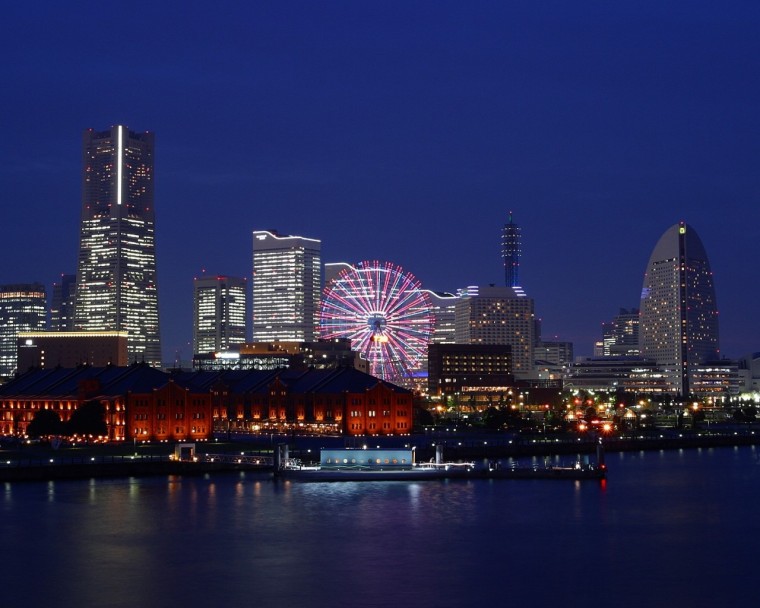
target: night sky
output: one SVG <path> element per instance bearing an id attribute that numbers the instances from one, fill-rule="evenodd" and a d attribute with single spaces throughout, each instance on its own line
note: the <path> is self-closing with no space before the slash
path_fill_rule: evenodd
<path id="1" fill-rule="evenodd" d="M 156 219 L 162 340 L 166 361 L 191 358 L 192 279 L 203 272 L 251 277 L 251 230 L 268 229 L 322 239 L 323 261 L 393 260 L 412 273 L 429 289 L 451 291 L 472 284 L 504 283 L 499 234 L 511 210 L 524 235 L 521 280 L 543 322 L 544 338 L 574 341 L 576 354 L 590 354 L 602 327 L 622 307 L 638 307 L 643 275 L 651 251 L 665 229 L 683 219 L 699 233 L 712 264 L 720 313 L 721 353 L 734 358 L 759 349 L 757 246 L 760 222 L 760 5 L 757 1 L 706 2 L 618 1 L 405 2 L 22 2 L 4 4 L 0 33 L 2 55 L 0 181 L 2 204 L 2 258 L 0 283 L 41 281 L 49 287 L 61 273 L 75 273 L 81 194 L 81 132 L 119 124 L 156 133 Z"/>

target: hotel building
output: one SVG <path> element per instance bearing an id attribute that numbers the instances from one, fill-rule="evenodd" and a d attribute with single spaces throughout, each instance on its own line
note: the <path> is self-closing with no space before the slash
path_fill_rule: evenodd
<path id="1" fill-rule="evenodd" d="M 83 365 L 88 365 L 97 367 L 110 365 L 119 366 L 126 366 L 128 362 L 127 348 L 128 336 L 126 332 L 107 332 L 25 331 L 19 333 L 17 338 L 18 368 L 21 373 L 33 368 L 48 369 L 58 367 L 71 368 Z"/>
<path id="2" fill-rule="evenodd" d="M 488 286 L 489 287 L 469 287 L 461 292 L 461 296 L 456 305 L 456 319 L 455 342 L 461 344 L 509 345 L 511 349 L 512 371 L 517 380 L 532 377 L 534 369 L 534 300 L 526 296 L 520 288 Z"/>
<path id="3" fill-rule="evenodd" d="M 718 359 L 718 312 L 712 274 L 704 247 L 696 232 L 683 221 L 670 227 L 659 240 L 649 259 L 641 295 L 639 331 L 641 356 L 654 361 L 669 378 L 668 392 L 686 397 L 692 392 L 693 374 L 697 365 Z"/>
<path id="4" fill-rule="evenodd" d="M 494 393 L 505 392 L 514 385 L 511 351 L 510 346 L 500 345 L 470 344 L 431 344 L 429 348 L 428 361 L 428 388 L 430 395 L 437 397 L 442 395 L 463 394 L 474 400 L 483 395 L 490 396 Z"/>
<path id="5" fill-rule="evenodd" d="M 315 341 L 318 335 L 321 287 L 321 244 L 320 240 L 296 236 L 283 236 L 274 231 L 253 231 L 253 250 L 252 307 L 253 313 L 252 338 L 254 342 L 293 341 Z"/>

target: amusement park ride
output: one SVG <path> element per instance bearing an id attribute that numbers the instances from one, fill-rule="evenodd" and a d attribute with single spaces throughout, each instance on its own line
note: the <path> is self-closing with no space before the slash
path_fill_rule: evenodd
<path id="1" fill-rule="evenodd" d="M 323 339 L 346 338 L 351 340 L 353 350 L 360 352 L 368 361 L 371 374 L 390 382 L 407 385 L 422 368 L 427 354 L 427 347 L 433 331 L 434 320 L 430 298 L 414 275 L 405 271 L 400 266 L 387 262 L 365 261 L 344 269 L 325 287 L 320 318 L 321 335 Z"/>

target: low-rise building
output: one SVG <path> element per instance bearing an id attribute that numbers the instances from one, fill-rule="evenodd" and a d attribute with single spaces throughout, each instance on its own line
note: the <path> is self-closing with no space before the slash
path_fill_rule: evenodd
<path id="1" fill-rule="evenodd" d="M 128 333 L 116 331 L 108 332 L 34 331 L 32 332 L 20 332 L 17 338 L 18 370 L 23 373 L 31 368 L 48 368 L 57 367 L 72 368 L 83 365 L 98 367 L 113 365 L 119 367 L 127 366 L 128 362 L 127 345 Z"/>
<path id="2" fill-rule="evenodd" d="M 367 360 L 362 358 L 360 353 L 351 349 L 351 341 L 347 339 L 334 339 L 309 342 L 266 342 L 241 344 L 219 352 L 195 354 L 193 360 L 193 369 L 205 371 L 236 370 L 269 370 L 291 368 L 306 369 L 304 368 L 326 369 L 347 366 L 366 372 L 368 368 Z"/>
<path id="3" fill-rule="evenodd" d="M 230 370 L 211 372 L 184 372 L 166 373 L 143 364 L 127 367 L 116 366 L 43 369 L 31 370 L 0 387 L 0 435 L 24 436 L 30 423 L 40 409 L 53 410 L 64 423 L 86 402 L 96 401 L 104 405 L 109 440 L 198 441 L 210 439 L 215 431 L 342 433 L 348 435 L 405 435 L 411 432 L 413 420 L 412 392 L 349 367 L 329 369 Z"/>
<path id="4" fill-rule="evenodd" d="M 428 350 L 428 389 L 431 396 L 451 395 L 461 393 L 502 391 L 513 385 L 511 346 L 507 345 L 467 344 L 430 344 Z"/>

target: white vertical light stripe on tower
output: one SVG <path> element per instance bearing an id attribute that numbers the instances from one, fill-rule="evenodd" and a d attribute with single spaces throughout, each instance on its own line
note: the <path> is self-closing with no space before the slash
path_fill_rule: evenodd
<path id="1" fill-rule="evenodd" d="M 84 167 L 82 220 L 78 265 L 78 283 L 74 327 L 79 330 L 117 330 L 129 332 L 127 348 L 130 363 L 143 361 L 156 366 L 161 366 L 159 322 L 157 302 L 155 236 L 153 209 L 153 158 L 154 138 L 151 132 L 132 133 L 126 125 L 113 123 L 108 129 L 100 132 L 88 128 L 83 137 Z M 122 207 L 135 202 L 135 207 L 127 217 L 122 217 Z"/>
<path id="2" fill-rule="evenodd" d="M 117 205 L 122 205 L 122 174 L 123 154 L 122 131 L 122 125 L 117 126 L 118 132 L 118 140 L 117 163 Z"/>

